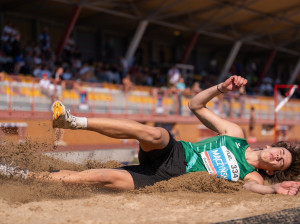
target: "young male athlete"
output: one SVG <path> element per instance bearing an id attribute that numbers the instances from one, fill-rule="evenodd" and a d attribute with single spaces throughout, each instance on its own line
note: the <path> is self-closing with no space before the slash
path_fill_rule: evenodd
<path id="1" fill-rule="evenodd" d="M 147 126 L 134 121 L 122 119 L 96 118 L 75 117 L 69 113 L 61 102 L 55 102 L 53 106 L 53 127 L 68 129 L 84 129 L 97 132 L 113 138 L 128 139 L 137 139 L 140 145 L 139 156 L 140 164 L 116 169 L 91 169 L 79 172 L 66 170 L 62 170 L 58 172 L 49 172 L 35 173 L 5 165 L 0 166 L 0 174 L 8 176 L 16 176 L 69 183 L 95 184 L 101 187 L 122 190 L 130 190 L 139 188 L 191 172 L 206 171 L 213 175 L 233 181 L 245 180 L 244 189 L 263 194 L 276 193 L 290 195 L 296 195 L 300 187 L 300 183 L 290 180 L 298 180 L 300 169 L 299 149 L 283 142 L 268 146 L 261 150 L 254 150 L 250 148 L 244 137 L 243 131 L 238 125 L 223 119 L 211 112 L 206 106 L 209 101 L 220 94 L 230 91 L 234 91 L 246 85 L 247 80 L 239 76 L 232 76 L 224 82 L 200 92 L 189 101 L 189 108 L 203 124 L 219 135 L 196 143 L 175 140 L 168 131 L 162 128 Z M 267 175 L 280 182 L 272 185 L 264 185 L 264 177 L 256 170 L 262 170 Z"/>

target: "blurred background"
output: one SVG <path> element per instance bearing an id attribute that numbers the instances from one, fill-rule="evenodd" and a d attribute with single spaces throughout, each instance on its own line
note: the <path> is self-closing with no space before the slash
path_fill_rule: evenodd
<path id="1" fill-rule="evenodd" d="M 56 100 L 61 100 L 76 116 L 128 118 L 150 125 L 164 127 L 172 132 L 176 139 L 194 142 L 216 134 L 207 129 L 192 115 L 187 106 L 188 102 L 191 97 L 204 89 L 221 82 L 232 74 L 242 76 L 248 79 L 247 87 L 237 92 L 221 95 L 210 102 L 207 106 L 217 114 L 241 125 L 250 144 L 269 144 L 278 140 L 299 140 L 300 122 L 300 89 L 296 88 L 300 80 L 300 4 L 299 0 L 274 1 L 270 0 L 72 0 L 0 0 L 0 28 L 1 32 L 0 55 L 0 136 L 22 142 L 28 137 L 53 144 L 57 147 L 56 151 L 86 151 L 86 157 L 116 159 L 124 163 L 131 161 L 138 149 L 137 141 L 113 139 L 87 131 L 52 130 L 51 105 Z M 290 100 L 275 113 L 275 108 L 285 98 Z"/>

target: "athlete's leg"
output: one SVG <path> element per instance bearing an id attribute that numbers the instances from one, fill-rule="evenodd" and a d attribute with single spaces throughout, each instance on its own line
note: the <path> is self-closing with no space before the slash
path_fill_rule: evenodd
<path id="1" fill-rule="evenodd" d="M 150 151 L 156 149 L 162 149 L 166 147 L 169 141 L 169 133 L 165 129 L 157 127 L 153 127 L 141 124 L 135 121 L 123 119 L 97 118 L 83 118 L 72 116 L 65 108 L 63 104 L 59 102 L 55 102 L 53 106 L 53 127 L 57 128 L 72 129 L 84 129 L 94 131 L 99 133 L 113 138 L 126 139 L 137 139 L 140 143 L 141 146 L 144 151 Z"/>
<path id="2" fill-rule="evenodd" d="M 87 118 L 87 130 L 94 131 L 99 133 L 113 138 L 124 139 L 137 139 L 141 146 L 144 151 L 150 151 L 154 149 L 162 149 L 166 147 L 169 141 L 169 133 L 165 129 L 158 127 L 153 127 L 141 124 L 135 121 L 123 119 L 96 118 Z"/>
<path id="3" fill-rule="evenodd" d="M 0 175 L 5 176 L 10 178 L 31 179 L 38 181 L 61 182 L 71 184 L 80 184 L 95 185 L 106 188 L 124 190 L 130 190 L 134 189 L 134 183 L 133 179 L 131 175 L 128 171 L 119 169 L 91 169 L 79 172 L 77 171 L 63 170 L 55 172 L 31 172 L 27 170 L 22 169 L 18 167 L 14 167 L 6 164 L 0 164 Z"/>
<path id="4" fill-rule="evenodd" d="M 93 185 L 101 187 L 110 189 L 129 190 L 134 190 L 134 183 L 132 177 L 126 170 L 110 169 L 90 169 L 83 171 L 79 172 L 75 171 L 63 170 L 56 172 L 38 172 L 40 173 L 32 172 L 28 172 L 28 178 L 40 181 L 61 182 L 69 184 L 80 184 Z"/>

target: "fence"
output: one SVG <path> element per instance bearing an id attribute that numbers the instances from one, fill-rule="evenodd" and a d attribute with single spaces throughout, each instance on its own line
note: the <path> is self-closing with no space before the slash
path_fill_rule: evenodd
<path id="1" fill-rule="evenodd" d="M 59 99 L 75 114 L 83 114 L 87 116 L 130 117 L 136 118 L 141 121 L 180 122 L 195 122 L 195 118 L 191 113 L 188 107 L 188 102 L 191 96 L 182 96 L 181 94 L 172 92 L 166 88 L 155 88 L 136 86 L 129 91 L 125 91 L 122 85 L 117 85 L 106 83 L 88 83 L 72 81 L 67 81 L 60 85 L 57 84 L 52 80 L 47 92 L 42 89 L 38 79 L 22 76 L 9 76 L 5 75 L 0 82 L 0 111 L 2 117 L 10 117 L 23 115 L 27 114 L 31 117 L 48 116 L 54 100 Z M 221 116 L 231 119 L 240 119 L 242 122 L 248 120 L 250 116 L 250 108 L 254 105 L 256 113 L 256 119 L 269 123 L 274 123 L 274 101 L 272 97 L 248 96 L 241 96 L 234 94 L 222 95 L 208 103 L 207 107 Z M 279 123 L 294 124 L 299 122 L 300 101 L 293 99 L 284 106 L 278 116 Z"/>

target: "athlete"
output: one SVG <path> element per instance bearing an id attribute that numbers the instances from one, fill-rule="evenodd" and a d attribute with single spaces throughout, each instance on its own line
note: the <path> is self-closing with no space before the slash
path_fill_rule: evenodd
<path id="1" fill-rule="evenodd" d="M 224 93 L 237 90 L 247 84 L 247 80 L 239 76 L 232 76 L 224 82 L 202 91 L 193 97 L 189 103 L 189 108 L 204 125 L 217 133 L 217 136 L 195 143 L 174 140 L 168 131 L 162 128 L 147 126 L 134 121 L 121 119 L 75 117 L 70 114 L 61 102 L 57 101 L 53 106 L 53 127 L 67 129 L 83 129 L 93 131 L 113 138 L 126 139 L 137 139 L 140 145 L 139 156 L 140 165 L 126 166 L 115 169 L 91 169 L 79 172 L 75 171 L 63 170 L 56 172 L 32 172 L 3 164 L 0 168 L 0 174 L 8 176 L 18 176 L 22 178 L 30 178 L 55 182 L 91 184 L 106 188 L 122 190 L 129 190 L 136 189 L 191 172 L 206 171 L 213 175 L 233 181 L 245 180 L 244 189 L 263 194 L 275 193 L 289 195 L 296 195 L 300 187 L 300 183 L 295 181 L 299 176 L 300 169 L 299 154 L 299 149 L 286 142 L 280 142 L 260 150 L 253 150 L 246 141 L 242 129 L 236 124 L 218 117 L 205 106 L 212 98 Z M 279 182 L 272 185 L 264 185 L 264 176 L 270 176 L 272 180 Z"/>

